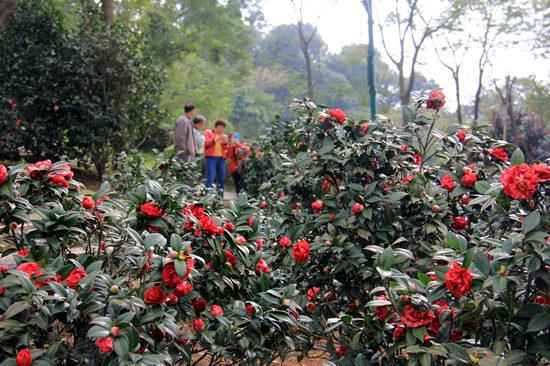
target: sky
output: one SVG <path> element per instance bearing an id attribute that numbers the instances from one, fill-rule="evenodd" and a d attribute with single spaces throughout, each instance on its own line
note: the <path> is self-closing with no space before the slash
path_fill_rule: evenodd
<path id="1" fill-rule="evenodd" d="M 338 53 L 344 45 L 368 43 L 367 14 L 360 0 L 302 0 L 304 21 L 318 26 L 318 31 L 332 53 Z M 520 77 L 534 75 L 540 80 L 550 81 L 550 60 L 538 58 L 526 47 L 517 46 L 496 49 L 492 58 L 492 62 L 487 71 L 486 83 L 492 83 L 492 79 L 503 80 L 505 76 L 509 74 Z M 434 50 L 433 43 L 427 42 L 422 53 L 421 62 L 417 69 L 429 79 L 435 80 L 443 89 L 447 95 L 448 105 L 451 109 L 456 107 L 454 82 L 450 73 L 440 62 Z M 297 18 L 291 0 L 263 0 L 263 13 L 269 28 L 282 24 L 295 23 Z M 464 59 L 461 84 L 461 93 L 464 99 L 463 104 L 472 102 L 477 85 L 477 50 L 470 50 Z M 395 4 L 393 0 L 374 0 L 373 5 L 375 16 L 374 21 L 377 22 L 377 16 L 382 20 Z M 386 63 L 391 63 L 383 50 L 378 28 L 376 23 L 374 27 L 375 46 Z M 396 51 L 395 44 L 388 39 L 390 52 Z M 433 0 L 419 0 L 422 2 L 437 3 Z M 392 37 L 392 31 L 388 30 L 385 34 Z M 296 4 L 300 5 L 300 0 L 296 0 Z M 438 10 L 434 5 L 434 13 Z"/>

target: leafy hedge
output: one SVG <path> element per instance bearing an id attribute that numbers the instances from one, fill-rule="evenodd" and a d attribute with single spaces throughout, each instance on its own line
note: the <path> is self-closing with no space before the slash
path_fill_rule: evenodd
<path id="1" fill-rule="evenodd" d="M 52 364 L 159 365 L 192 364 L 207 358 L 211 363 L 266 364 L 297 350 L 300 360 L 314 347 L 328 350 L 328 365 L 427 365 L 431 364 L 530 365 L 549 361 L 550 297 L 548 222 L 550 167 L 542 163 L 524 164 L 522 153 L 509 144 L 488 138 L 482 130 L 458 125 L 450 134 L 437 130 L 435 123 L 444 99 L 438 91 L 406 109 L 412 121 L 405 130 L 386 122 L 349 121 L 342 110 L 332 110 L 303 99 L 292 105 L 298 118 L 276 126 L 266 139 L 264 153 L 248 162 L 248 177 L 258 194 L 251 198 L 242 195 L 226 209 L 216 196 L 188 187 L 193 181 L 192 168 L 161 154 L 154 170 L 143 170 L 136 155 L 119 160 L 120 173 L 97 192 L 86 195 L 67 164 L 46 162 L 0 169 L 0 228 L 17 263 L 0 270 L 0 355 L 6 365 Z"/>

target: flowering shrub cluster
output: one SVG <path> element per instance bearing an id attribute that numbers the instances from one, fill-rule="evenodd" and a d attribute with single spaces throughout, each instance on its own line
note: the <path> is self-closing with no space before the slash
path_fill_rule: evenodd
<path id="1" fill-rule="evenodd" d="M 289 285 L 284 269 L 271 269 L 266 261 L 272 256 L 268 243 L 270 231 L 261 221 L 253 202 L 242 196 L 228 208 L 223 208 L 214 196 L 202 195 L 189 200 L 183 185 L 160 184 L 149 179 L 125 193 L 118 193 L 105 184 L 94 194 L 86 194 L 82 185 L 74 180 L 70 165 L 41 161 L 34 164 L 6 167 L 0 164 L 0 234 L 4 234 L 3 256 L 11 255 L 12 261 L 0 267 L 0 358 L 3 365 L 114 364 L 127 365 L 164 365 L 191 364 L 205 358 L 213 364 L 230 360 L 252 364 L 267 363 L 291 351 L 311 348 L 307 325 L 310 321 L 297 302 L 298 292 L 295 285 Z"/>
<path id="2" fill-rule="evenodd" d="M 402 131 L 388 121 L 350 121 L 342 111 L 319 107 L 307 100 L 295 101 L 298 120 L 275 126 L 264 143 L 267 147 L 263 160 L 250 159 L 248 171 L 253 173 L 255 164 L 273 167 L 268 173 L 260 172 L 269 180 L 256 188 L 263 197 L 266 214 L 276 221 L 275 230 L 281 236 L 278 256 L 272 266 L 294 265 L 292 280 L 309 295 L 302 304 L 313 318 L 312 328 L 316 336 L 326 340 L 326 349 L 332 354 L 329 363 L 342 365 L 417 364 L 536 364 L 544 362 L 550 354 L 549 259 L 549 221 L 548 216 L 550 167 L 542 162 L 527 165 L 520 150 L 505 142 L 491 139 L 483 130 L 459 125 L 448 133 L 437 130 L 437 117 L 445 103 L 445 96 L 437 90 L 412 107 L 404 107 L 412 122 Z M 307 256 L 295 254 L 303 252 L 297 242 L 308 240 Z"/>
<path id="3" fill-rule="evenodd" d="M 11 254 L 16 263 L 0 267 L 0 357 L 6 365 L 87 364 L 192 365 L 206 359 L 212 364 L 268 364 L 295 351 L 301 360 L 312 347 L 328 350 L 327 365 L 533 365 L 548 362 L 550 351 L 549 201 L 550 167 L 543 162 L 525 162 L 522 151 L 507 143 L 489 138 L 483 130 L 459 125 L 448 133 L 438 130 L 437 119 L 446 97 L 438 90 L 405 110 L 412 123 L 400 130 L 389 121 L 352 121 L 340 110 L 331 110 L 302 99 L 292 104 L 298 118 L 276 125 L 265 140 L 263 155 L 251 157 L 245 164 L 253 199 L 242 194 L 226 208 L 217 197 L 187 188 L 193 175 L 180 175 L 189 168 L 162 154 L 154 170 L 143 170 L 134 156 L 123 158 L 111 186 L 106 183 L 96 192 L 87 194 L 66 163 L 45 161 L 10 167 L 0 166 L 0 234 L 4 235 L 4 255 Z"/>

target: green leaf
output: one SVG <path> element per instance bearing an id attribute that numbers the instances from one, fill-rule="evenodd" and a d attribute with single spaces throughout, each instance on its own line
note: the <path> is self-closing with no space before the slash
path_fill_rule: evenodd
<path id="1" fill-rule="evenodd" d="M 532 318 L 530 320 L 527 327 L 527 332 L 538 332 L 550 327 L 550 313 L 539 313 L 541 314 L 537 314 Z"/>
<path id="2" fill-rule="evenodd" d="M 486 181 L 477 181 L 474 186 L 477 192 L 484 195 L 491 186 L 491 184 Z"/>
<path id="3" fill-rule="evenodd" d="M 469 268 L 474 256 L 475 252 L 475 248 L 471 248 L 464 254 L 464 258 L 462 266 L 464 268 Z"/>
<path id="4" fill-rule="evenodd" d="M 175 268 L 176 272 L 180 278 L 184 278 L 185 275 L 187 270 L 187 265 L 185 261 L 183 260 L 175 260 L 174 263 Z"/>
<path id="5" fill-rule="evenodd" d="M 19 301 L 21 302 L 16 302 L 14 303 L 5 311 L 4 316 L 7 320 L 8 319 L 20 313 L 21 312 L 30 308 L 30 303 L 26 301 Z"/>
<path id="6" fill-rule="evenodd" d="M 124 334 L 122 335 L 114 338 L 114 349 L 116 353 L 119 357 L 126 358 L 128 354 L 129 350 L 129 342 L 126 336 Z"/>
<path id="7" fill-rule="evenodd" d="M 534 229 L 539 225 L 541 218 L 539 211 L 540 210 L 536 210 L 532 212 L 525 218 L 525 219 L 522 225 L 522 231 L 525 235 Z"/>
<path id="8" fill-rule="evenodd" d="M 96 325 L 92 327 L 91 327 L 87 334 L 87 337 L 94 338 L 101 337 L 105 337 L 109 336 L 110 330 L 107 329 L 103 327 Z"/>
<path id="9" fill-rule="evenodd" d="M 388 247 L 384 249 L 380 256 L 379 260 L 380 264 L 383 269 L 389 269 L 394 262 L 395 260 L 395 254 L 392 248 L 388 246 Z"/>
<path id="10" fill-rule="evenodd" d="M 409 194 L 406 192 L 396 192 L 392 194 L 388 197 L 388 198 L 390 202 L 396 202 L 400 200 Z"/>
<path id="11" fill-rule="evenodd" d="M 475 255 L 474 258 L 474 263 L 477 269 L 482 272 L 485 276 L 489 276 L 491 268 L 489 258 L 480 250 L 478 250 Z"/>
<path id="12" fill-rule="evenodd" d="M 366 366 L 367 364 L 367 360 L 365 356 L 361 353 L 359 353 L 356 358 L 355 361 L 354 366 Z"/>
<path id="13" fill-rule="evenodd" d="M 470 363 L 470 359 L 468 354 L 464 348 L 456 344 L 452 343 L 445 343 L 444 345 L 448 350 L 451 354 L 451 355 L 460 360 L 467 363 L 468 364 Z"/>
<path id="14" fill-rule="evenodd" d="M 424 327 L 419 327 L 417 328 L 413 328 L 412 331 L 413 334 L 418 340 L 423 341 L 426 333 L 426 328 Z"/>
<path id="15" fill-rule="evenodd" d="M 511 165 L 519 165 L 525 162 L 524 154 L 523 154 L 522 150 L 518 147 L 512 154 L 510 161 L 511 161 Z"/>
<path id="16" fill-rule="evenodd" d="M 179 252 L 181 250 L 182 244 L 182 240 L 180 236 L 174 233 L 173 233 L 170 238 L 170 245 L 174 250 Z"/>

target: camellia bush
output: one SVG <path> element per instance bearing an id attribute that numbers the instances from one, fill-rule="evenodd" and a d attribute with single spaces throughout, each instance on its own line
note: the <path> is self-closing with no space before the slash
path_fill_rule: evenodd
<path id="1" fill-rule="evenodd" d="M 505 142 L 489 139 L 483 126 L 477 129 L 459 125 L 448 134 L 436 129 L 437 117 L 445 102 L 443 93 L 435 91 L 412 107 L 404 108 L 412 122 L 404 129 L 398 129 L 389 121 L 368 122 L 348 120 L 342 110 L 329 110 L 304 99 L 293 104 L 299 117 L 296 121 L 274 127 L 268 137 L 264 159 L 250 160 L 248 170 L 253 175 L 255 165 L 275 167 L 270 173 L 260 172 L 268 181 L 255 188 L 264 193 L 262 205 L 273 220 L 279 245 L 273 266 L 294 266 L 292 279 L 307 295 L 301 304 L 310 314 L 317 337 L 324 339 L 333 364 L 345 365 L 414 364 L 540 364 L 550 355 L 548 330 L 550 326 L 548 255 L 548 187 L 550 167 L 543 163 L 526 164 L 520 150 Z M 259 181 L 258 177 L 251 177 L 250 182 Z"/>
<path id="2" fill-rule="evenodd" d="M 290 351 L 305 350 L 311 347 L 307 325 L 310 321 L 297 303 L 297 285 L 289 285 L 284 269 L 271 269 L 266 260 L 271 257 L 268 244 L 270 231 L 256 219 L 258 208 L 243 195 L 228 208 L 223 208 L 214 195 L 203 195 L 190 202 L 181 185 L 164 185 L 148 180 L 123 194 L 111 190 L 106 183 L 94 194 L 83 194 L 83 186 L 74 180 L 70 165 L 43 161 L 34 164 L 10 167 L 0 166 L 0 233 L 4 235 L 3 257 L 10 253 L 15 263 L 0 266 L 0 357 L 3 365 L 160 365 L 196 364 L 204 359 L 213 365 L 229 361 L 253 365 L 268 363 Z"/>
<path id="3" fill-rule="evenodd" d="M 326 365 L 540 365 L 550 360 L 549 191 L 550 167 L 543 162 L 525 162 L 521 150 L 506 142 L 489 138 L 484 127 L 454 126 L 448 133 L 437 129 L 437 120 L 445 103 L 444 95 L 436 90 L 405 109 L 411 121 L 404 129 L 387 120 L 354 122 L 341 110 L 319 106 L 304 98 L 292 104 L 297 119 L 278 123 L 264 140 L 263 149 L 245 162 L 250 196 L 242 195 L 228 205 L 194 184 L 193 168 L 161 153 L 154 169 L 144 170 L 138 156 L 131 154 L 117 160 L 118 172 L 96 192 L 89 192 L 75 179 L 68 163 L 45 161 L 9 167 L 0 164 L 0 228 L 4 260 L 0 272 L 0 357 L 3 365 L 130 365 L 267 364 L 296 355 L 299 363 L 312 348 L 326 350 Z"/>

